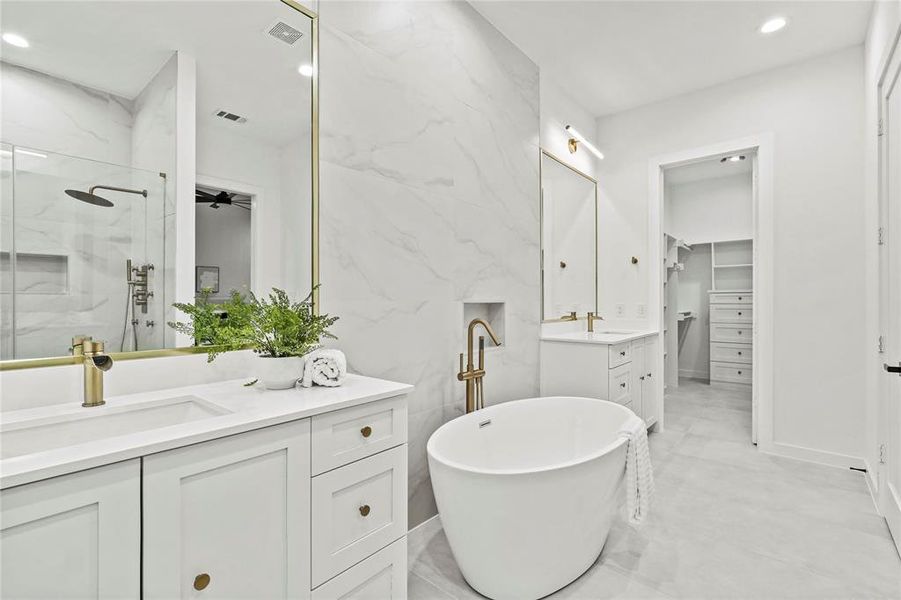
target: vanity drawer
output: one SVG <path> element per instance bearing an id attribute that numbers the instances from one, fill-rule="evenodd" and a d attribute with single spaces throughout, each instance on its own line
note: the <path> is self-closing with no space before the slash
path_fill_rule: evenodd
<path id="1" fill-rule="evenodd" d="M 740 383 L 744 383 L 748 384 L 752 383 L 752 367 L 743 365 L 715 362 L 710 362 L 710 377 L 711 381 L 716 381 Z"/>
<path id="2" fill-rule="evenodd" d="M 407 538 L 403 537 L 356 565 L 313 590 L 311 600 L 405 600 L 407 596 Z"/>
<path id="3" fill-rule="evenodd" d="M 728 342 L 751 343 L 753 338 L 752 333 L 751 324 L 728 324 L 711 322 L 710 329 L 710 338 L 711 342 Z"/>
<path id="4" fill-rule="evenodd" d="M 611 369 L 632 361 L 631 342 L 624 342 L 619 344 L 609 346 L 608 355 L 608 367 Z"/>
<path id="5" fill-rule="evenodd" d="M 751 306 L 734 305 L 712 305 L 710 308 L 710 323 L 718 322 L 733 323 L 749 323 L 754 319 Z"/>
<path id="6" fill-rule="evenodd" d="M 752 344 L 725 343 L 719 342 L 712 342 L 710 346 L 710 360 L 718 362 L 745 363 L 750 364 L 752 361 Z"/>
<path id="7" fill-rule="evenodd" d="M 753 298 L 753 294 L 750 292 L 731 292 L 729 293 L 714 293 L 710 294 L 710 304 L 752 304 Z"/>
<path id="8" fill-rule="evenodd" d="M 395 397 L 312 417 L 312 474 L 316 475 L 385 450 L 406 442 L 407 438 L 407 411 L 405 397 Z"/>
<path id="9" fill-rule="evenodd" d="M 337 574 L 405 535 L 407 528 L 407 447 L 403 445 L 312 478 L 312 586 L 318 586 Z"/>
<path id="10" fill-rule="evenodd" d="M 610 370 L 609 374 L 608 393 L 608 400 L 624 405 L 628 405 L 632 400 L 631 394 L 632 388 L 632 371 L 631 364 L 625 364 Z"/>

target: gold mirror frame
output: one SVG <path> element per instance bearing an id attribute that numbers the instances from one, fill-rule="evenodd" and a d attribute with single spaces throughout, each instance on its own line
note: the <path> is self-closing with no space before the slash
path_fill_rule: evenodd
<path id="1" fill-rule="evenodd" d="M 308 17 L 311 21 L 311 44 L 313 73 L 311 79 L 311 251 L 311 284 L 313 292 L 313 310 L 317 315 L 320 311 L 320 295 L 317 287 L 320 281 L 319 258 L 319 185 L 319 27 L 318 14 L 293 0 L 279 0 L 284 4 Z M 209 347 L 195 346 L 126 352 L 110 352 L 109 354 L 115 361 L 163 357 L 181 356 L 208 352 Z M 0 361 L 0 371 L 80 364 L 83 358 L 74 356 L 54 357 L 10 360 Z"/>
<path id="2" fill-rule="evenodd" d="M 598 214 L 599 198 L 598 183 L 596 179 L 567 163 L 549 151 L 541 147 L 539 157 L 540 237 L 540 274 L 541 294 L 540 311 L 542 323 L 562 322 L 570 320 L 565 318 L 559 318 L 545 319 L 545 283 L 544 260 L 545 245 L 544 234 L 544 211 L 543 158 L 547 157 L 576 174 L 590 181 L 594 186 L 594 272 L 595 276 L 594 289 L 595 300 L 594 305 L 595 314 L 597 315 L 599 299 L 598 285 L 599 281 L 598 272 L 599 261 L 598 256 Z"/>

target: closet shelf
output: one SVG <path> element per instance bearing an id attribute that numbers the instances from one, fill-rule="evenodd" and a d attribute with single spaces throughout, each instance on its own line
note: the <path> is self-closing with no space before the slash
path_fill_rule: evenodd
<path id="1" fill-rule="evenodd" d="M 753 267 L 753 264 L 718 264 L 713 266 L 714 269 L 729 268 L 749 268 Z"/>

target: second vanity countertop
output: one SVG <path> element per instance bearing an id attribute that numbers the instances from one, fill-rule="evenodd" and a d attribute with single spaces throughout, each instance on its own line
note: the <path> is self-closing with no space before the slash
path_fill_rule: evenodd
<path id="1" fill-rule="evenodd" d="M 88 441 L 0 460 L 0 489 L 24 484 L 44 479 L 274 425 L 408 393 L 414 388 L 410 385 L 357 375 L 349 374 L 340 387 L 295 388 L 286 390 L 263 390 L 261 386 L 245 387 L 246 379 L 152 391 L 107 398 L 104 407 L 84 408 L 77 402 L 0 413 L 3 434 L 14 434 L 17 429 L 70 418 L 75 422 L 84 418 L 122 413 L 146 403 L 186 400 L 199 401 L 200 407 L 212 409 L 213 416 L 172 425 Z"/>
<path id="2" fill-rule="evenodd" d="M 541 341 L 607 345 L 612 345 L 635 340 L 651 336 L 656 335 L 660 332 L 653 330 L 638 330 L 634 331 L 618 330 L 606 331 L 590 332 L 584 331 L 553 333 L 545 333 L 540 336 Z"/>

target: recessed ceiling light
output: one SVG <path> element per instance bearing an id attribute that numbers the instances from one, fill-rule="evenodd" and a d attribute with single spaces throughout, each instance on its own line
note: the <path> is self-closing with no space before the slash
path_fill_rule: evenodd
<path id="1" fill-rule="evenodd" d="M 22 36 L 15 33 L 4 33 L 2 36 L 2 40 L 7 43 L 14 46 L 22 48 L 28 48 L 30 45 L 28 41 Z"/>
<path id="2" fill-rule="evenodd" d="M 720 159 L 720 163 L 733 162 L 737 162 L 742 161 L 746 159 L 746 155 L 733 155 L 731 156 L 727 156 Z"/>
<path id="3" fill-rule="evenodd" d="M 308 77 L 312 77 L 314 70 L 312 66 L 308 64 L 304 64 L 299 66 L 298 71 L 301 75 Z"/>
<path id="4" fill-rule="evenodd" d="M 787 24 L 787 20 L 782 17 L 775 17 L 771 19 L 762 24 L 759 30 L 761 34 L 769 34 L 774 33 L 784 28 Z"/>

